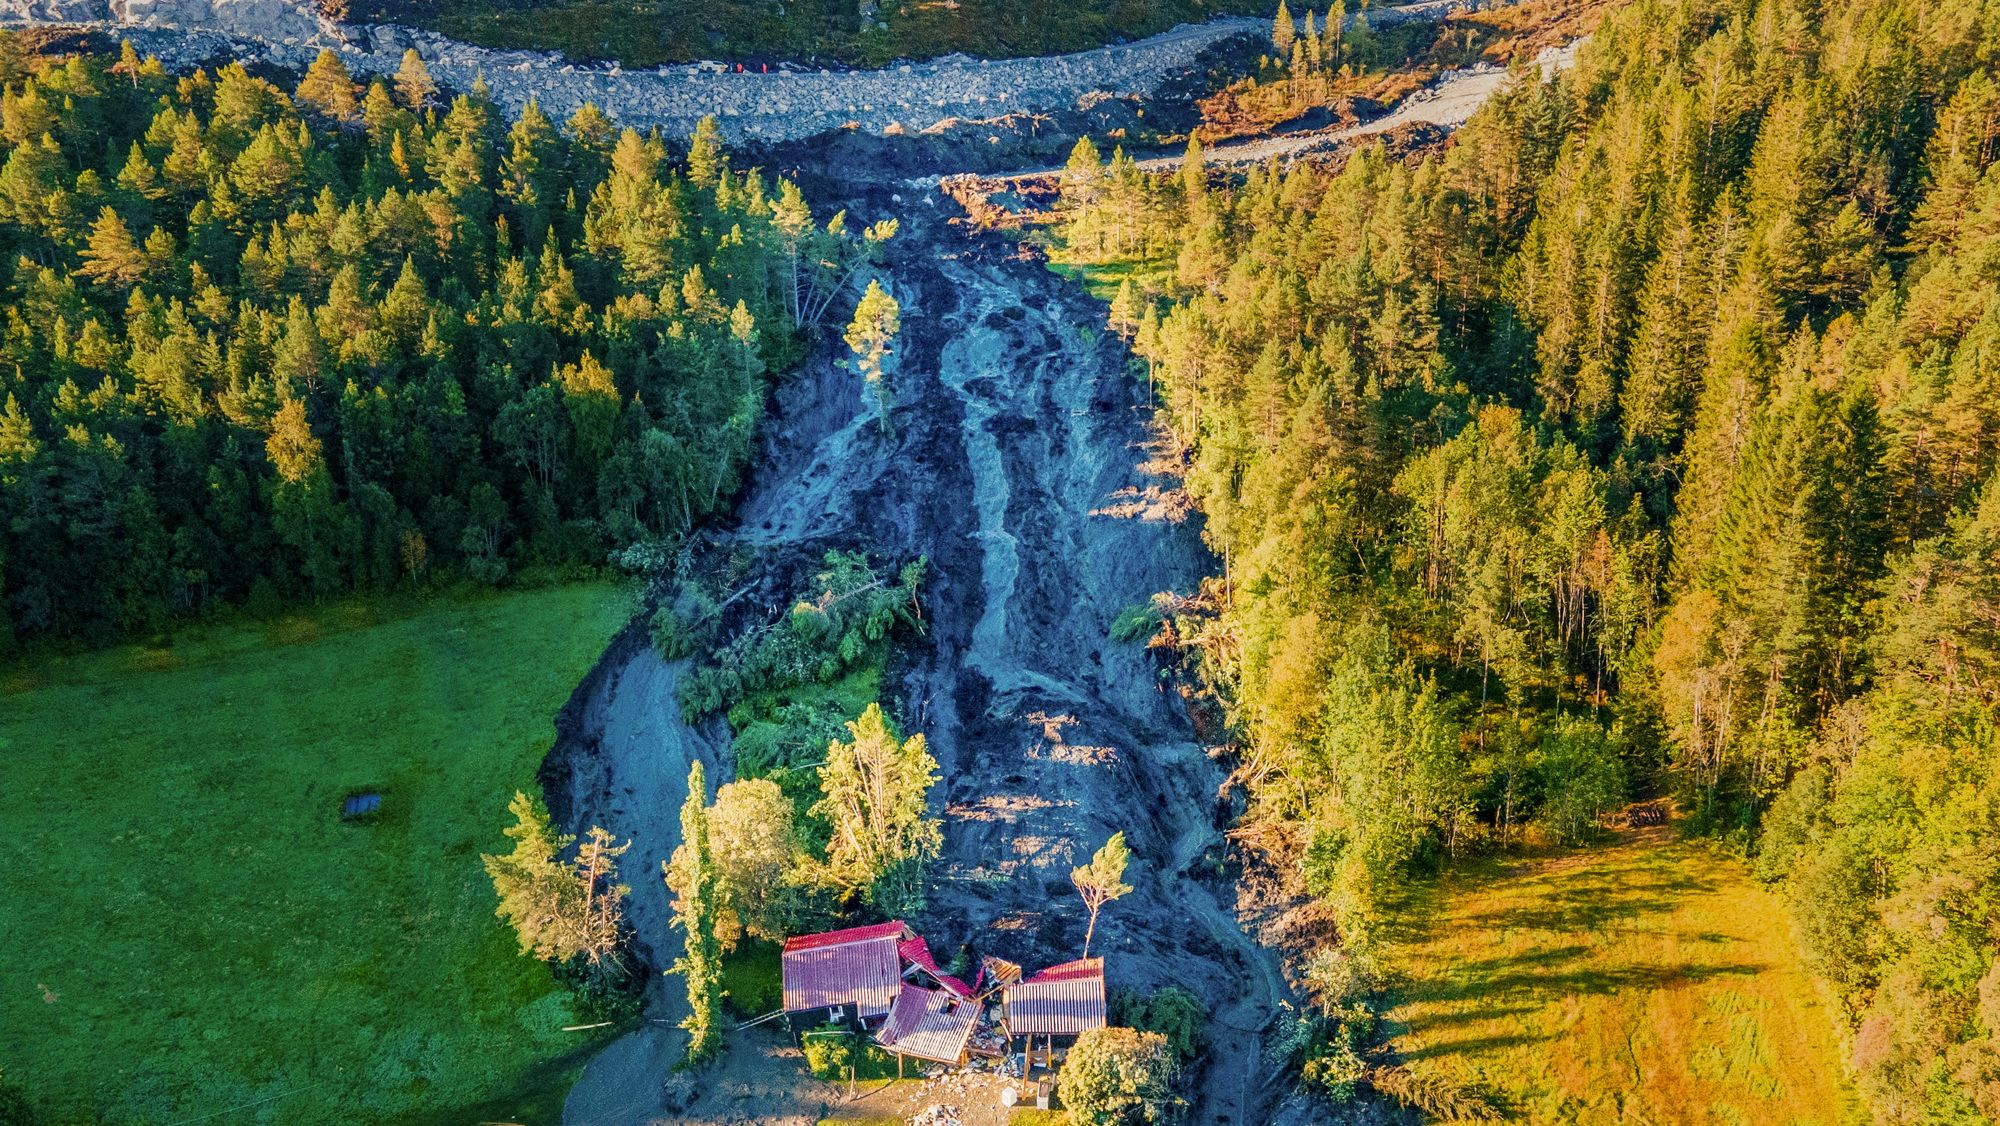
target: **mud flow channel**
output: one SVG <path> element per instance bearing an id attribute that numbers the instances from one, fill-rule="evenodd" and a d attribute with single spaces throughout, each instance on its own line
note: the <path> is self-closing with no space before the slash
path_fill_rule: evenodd
<path id="1" fill-rule="evenodd" d="M 1284 986 L 1273 958 L 1237 926 L 1217 815 L 1224 770 L 1198 745 L 1181 703 L 1143 647 L 1110 640 L 1112 618 L 1161 590 L 1189 591 L 1213 565 L 1192 522 L 1180 520 L 1170 481 L 1151 472 L 1145 389 L 1098 303 L 1036 263 L 935 218 L 919 218 L 897 237 L 889 271 L 903 311 L 890 434 L 883 433 L 856 375 L 823 359 L 783 386 L 731 538 L 759 552 L 809 553 L 863 544 L 877 559 L 929 558 L 924 637 L 908 643 L 902 674 L 883 689 L 908 726 L 924 730 L 941 765 L 945 852 L 928 910 L 916 923 L 940 951 L 961 944 L 1034 967 L 1078 956 L 1086 922 L 1067 875 L 1113 832 L 1125 831 L 1134 853 L 1131 894 L 1106 908 L 1095 939 L 1113 989 L 1184 985 L 1211 1005 L 1213 1042 L 1196 1119 L 1235 1124 L 1262 1122 L 1271 1099 L 1260 1049 Z M 651 874 L 673 847 L 687 761 L 700 756 L 725 779 L 727 730 L 683 725 L 673 693 L 678 667 L 660 661 L 635 628 L 613 646 L 564 716 L 564 738 L 545 771 L 552 802 L 576 825 L 600 823 L 633 840 L 633 918 L 659 966 L 672 961 L 665 895 Z M 660 1074 L 675 1052 L 676 983 L 663 982 L 648 1001 L 654 1023 L 614 1044 L 588 1066 L 564 1113 L 571 1126 L 650 1121 L 657 1113 Z M 744 1035 L 736 1036 L 711 1088 L 674 1121 L 811 1122 L 833 1095 Z M 941 198 L 910 210 L 942 215 L 951 206 Z"/>

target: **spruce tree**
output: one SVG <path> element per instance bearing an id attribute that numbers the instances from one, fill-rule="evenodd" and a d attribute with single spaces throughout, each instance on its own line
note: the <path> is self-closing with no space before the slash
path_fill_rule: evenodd
<path id="1" fill-rule="evenodd" d="M 516 822 L 503 831 L 515 842 L 511 851 L 503 856 L 482 855 L 482 862 L 500 899 L 495 913 L 507 921 L 516 933 L 522 954 L 530 953 L 545 960 L 558 960 L 570 950 L 562 935 L 560 922 L 575 893 L 575 880 L 556 857 L 572 840 L 554 830 L 543 802 L 518 790 L 508 807 Z"/>

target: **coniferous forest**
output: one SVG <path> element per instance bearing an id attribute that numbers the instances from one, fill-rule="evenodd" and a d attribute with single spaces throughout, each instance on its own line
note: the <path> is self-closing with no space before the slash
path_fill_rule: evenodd
<path id="1" fill-rule="evenodd" d="M 358 875 L 269 917 L 298 947 L 171 965 L 185 1004 L 131 1017 L 132 994 L 73 975 L 49 918 L 147 924 L 172 909 L 131 892 L 138 829 L 96 833 L 74 889 L 25 864 L 1 882 L 34 915 L 36 993 L 8 998 L 39 1074 L 0 1071 L 0 1100 L 172 1120 L 292 1098 L 372 1060 L 371 1113 L 559 1118 L 590 1037 L 690 1034 L 672 1073 L 597 1081 L 678 1100 L 802 1097 L 733 1044 L 786 1037 L 778 944 L 800 932 L 903 919 L 963 976 L 1097 951 L 1119 989 L 1080 1066 L 1146 1088 L 1090 1122 L 1244 1121 L 1281 1103 L 1367 1117 L 1377 1095 L 1438 1120 L 1590 1121 L 1581 1097 L 1510 1107 L 1476 1042 L 1440 1065 L 1391 1010 L 1420 988 L 1408 936 L 1446 896 L 1554 861 L 1507 892 L 1547 927 L 1486 919 L 1522 943 L 1450 988 L 1528 1026 L 1536 966 L 1598 885 L 1561 883 L 1562 865 L 1625 848 L 1725 870 L 1735 880 L 1641 891 L 1761 903 L 1778 955 L 1729 968 L 1833 1012 L 1812 1045 L 1736 1084 L 1774 1117 L 1820 1057 L 1833 1062 L 1807 1096 L 1895 1126 L 1981 1126 L 2000 1110 L 2000 0 L 1535 0 L 1477 27 L 1413 19 L 1378 39 L 1363 4 L 1273 22 L 1270 53 L 1115 137 L 1082 137 L 1059 174 L 1039 163 L 1089 126 L 1071 106 L 747 150 L 886 215 L 864 227 L 725 150 L 713 117 L 685 137 L 621 127 L 607 111 L 505 113 L 484 84 L 443 91 L 413 50 L 395 75 L 362 81 L 329 49 L 299 75 L 235 63 L 172 71 L 139 53 L 38 52 L 0 31 L 0 720 L 21 857 L 60 847 L 58 806 L 199 845 L 150 857 L 165 877 L 229 891 L 204 923 L 231 937 L 303 868 Z M 1515 35 L 1513 76 L 1469 118 L 1256 165 L 1203 152 L 1346 128 Z M 1018 4 L 921 6 L 910 24 L 940 48 L 1073 46 L 1225 6 L 1100 6 L 1042 28 Z M 816 5 L 745 16 L 735 44 L 688 10 L 633 30 L 654 58 L 772 43 L 870 61 L 904 41 Z M 237 971 L 269 957 L 271 993 L 356 1006 L 326 1054 L 204 1040 L 186 1067 L 157 1048 L 206 1020 L 251 1043 L 307 1026 L 274 1003 L 232 1026 Z M 459 605 L 280 653 L 343 611 L 397 594 L 565 583 L 566 597 Z M 512 6 L 510 20 L 589 9 L 542 40 L 592 42 L 624 9 L 598 4 Z M 1694 956 L 1653 975 L 1599 975 L 1598 993 L 1696 993 Z M 798 1052 L 823 1079 L 889 1063 L 860 1038 Z M 94 1076 L 65 1044 L 115 1024 L 133 1070 Z M 997 209 L 949 167 L 1023 162 Z M 406 663 L 436 673 L 399 722 L 381 722 Z M 777 438 L 758 444 L 775 379 L 797 369 Z M 412 972 L 402 942 L 428 926 L 454 940 Z M 306 927 L 367 917 L 372 949 Z M 686 979 L 686 1020 L 663 1008 L 656 971 Z M 1567 43 L 1575 65 L 1534 70 L 1528 49 Z M 389 812 L 354 824 L 326 806 L 358 796 Z M 162 792 L 163 828 L 118 802 Z M 1125 587 L 1206 573 L 1147 602 Z M 249 699 L 261 723 L 232 723 L 224 690 Z M 1109 297 L 1100 311 L 1036 255 Z M 622 568 L 641 583 L 577 584 Z"/>
<path id="2" fill-rule="evenodd" d="M 360 87 L 328 52 L 290 92 L 235 65 L 175 78 L 127 48 L 123 59 L 5 60 L 0 246 L 9 267 L 0 416 L 0 514 L 7 645 L 53 636 L 105 641 L 244 601 L 261 608 L 448 577 L 489 584 L 523 572 L 571 573 L 603 566 L 608 550 L 669 543 L 732 495 L 762 408 L 765 372 L 798 356 L 794 330 L 868 241 L 816 223 L 795 187 L 732 171 L 711 127 L 671 155 L 660 138 L 620 129 L 588 106 L 560 127 L 532 106 L 510 125 L 479 89 L 445 100 L 414 55 L 397 78 Z"/>
<path id="3" fill-rule="evenodd" d="M 1293 892 L 1332 911 L 1342 959 L 1364 959 L 1398 889 L 1462 856 L 1523 840 L 1586 840 L 1601 813 L 1632 798 L 1673 797 L 1694 829 L 1741 850 L 1789 899 L 1811 966 L 1834 987 L 1848 1022 L 1862 1094 L 1882 1122 L 1980 1122 L 2000 1115 L 2000 553 L 2000 85 L 1991 77 L 2000 23 L 1991 4 L 1929 0 L 1642 0 L 1614 11 L 1561 81 L 1525 84 L 1489 104 L 1442 155 L 1403 161 L 1365 150 L 1333 174 L 1302 165 L 1228 178 L 1203 169 L 1198 146 L 1177 173 L 1146 173 L 1083 144 L 1063 175 L 1063 255 L 1121 278 L 1110 311 L 1158 386 L 1160 423 L 1189 454 L 1189 481 L 1226 574 L 1176 619 L 1246 736 L 1251 807 L 1241 830 L 1296 872 Z M 1338 1056 L 1355 1036 L 1334 1028 L 1307 1052 Z"/>

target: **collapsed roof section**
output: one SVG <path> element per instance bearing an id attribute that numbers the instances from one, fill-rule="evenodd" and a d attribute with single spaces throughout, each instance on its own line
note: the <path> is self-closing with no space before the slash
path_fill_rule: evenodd
<path id="1" fill-rule="evenodd" d="M 941 971 L 928 947 L 927 941 L 918 935 L 902 942 L 899 947 L 899 955 L 905 961 L 922 969 L 943 988 L 961 999 L 970 999 L 976 996 L 974 987 L 968 985 L 962 980 Z"/>
<path id="2" fill-rule="evenodd" d="M 874 1037 L 882 1047 L 898 1054 L 954 1065 L 963 1062 L 969 1041 L 984 1007 L 983 1003 L 958 996 L 945 989 L 929 989 L 909 984 L 902 990 L 885 1022 Z"/>

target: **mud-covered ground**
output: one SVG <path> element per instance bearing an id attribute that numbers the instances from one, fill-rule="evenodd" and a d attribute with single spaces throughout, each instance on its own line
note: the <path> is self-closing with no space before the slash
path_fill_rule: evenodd
<path id="1" fill-rule="evenodd" d="M 1021 167 L 1024 155 L 1067 151 L 1078 122 L 1005 122 L 1005 145 L 979 135 L 886 137 L 852 131 L 748 154 L 756 162 L 796 175 L 820 201 L 842 201 L 859 220 L 894 215 L 904 222 L 884 273 L 904 312 L 890 377 L 895 403 L 887 435 L 832 332 L 778 388 L 753 477 L 733 519 L 696 558 L 755 556 L 748 593 L 735 612 L 759 619 L 782 609 L 797 576 L 830 548 L 864 548 L 882 565 L 927 557 L 923 636 L 904 641 L 882 693 L 906 729 L 925 731 L 942 772 L 934 797 L 946 838 L 929 909 L 912 921 L 942 954 L 968 946 L 1034 967 L 1078 956 L 1087 920 L 1067 875 L 1113 832 L 1125 831 L 1134 851 L 1133 893 L 1106 908 L 1094 941 L 1114 988 L 1191 987 L 1211 1006 L 1211 1046 L 1192 1120 L 1206 1124 L 1305 1121 L 1265 1062 L 1263 1046 L 1288 994 L 1276 954 L 1248 938 L 1235 914 L 1238 868 L 1222 833 L 1229 819 L 1223 752 L 1197 741 L 1175 681 L 1141 646 L 1112 642 L 1108 626 L 1120 611 L 1161 591 L 1190 592 L 1215 566 L 1153 447 L 1144 385 L 1098 303 L 999 236 L 952 222 L 959 205 L 921 178 L 941 167 Z M 683 725 L 673 691 L 681 666 L 660 661 L 636 628 L 619 639 L 567 710 L 544 777 L 552 805 L 576 831 L 595 822 L 636 843 L 625 864 L 642 947 L 657 970 L 678 952 L 657 867 L 674 846 L 688 762 L 701 757 L 715 785 L 730 778 L 725 724 Z M 663 1101 L 660 1080 L 681 1051 L 679 982 L 654 975 L 645 1024 L 592 1060 L 564 1109 L 569 1126 L 650 1122 L 812 1124 L 845 1098 L 845 1088 L 808 1079 L 794 1051 L 772 1026 L 732 1034 L 723 1059 L 700 1076 L 689 1107 Z M 1427 135 L 1440 135 L 1498 87 L 1498 75 L 1472 71 L 1417 105 L 1449 105 Z"/>
<path id="2" fill-rule="evenodd" d="M 765 557 L 773 572 L 835 546 L 860 546 L 889 562 L 928 557 L 924 636 L 907 641 L 884 695 L 908 728 L 924 730 L 941 765 L 945 847 L 929 909 L 914 921 L 941 951 L 963 944 L 1035 967 L 1079 955 L 1086 920 L 1067 875 L 1113 832 L 1125 830 L 1134 850 L 1133 893 L 1107 907 L 1095 938 L 1114 988 L 1192 987 L 1213 1006 L 1214 1061 L 1202 1081 L 1201 1122 L 1262 1122 L 1271 1095 L 1259 1065 L 1262 1036 L 1285 989 L 1275 961 L 1237 926 L 1219 792 L 1227 770 L 1196 742 L 1177 691 L 1141 646 L 1112 642 L 1108 629 L 1117 612 L 1163 590 L 1189 591 L 1212 566 L 1195 527 L 1145 499 L 1175 484 L 1154 474 L 1143 386 L 1095 302 L 994 236 L 969 235 L 946 222 L 947 200 L 908 197 L 888 274 L 905 311 L 894 369 L 892 434 L 884 436 L 856 375 L 822 358 L 782 386 L 759 467 L 728 539 Z M 657 965 L 670 961 L 677 938 L 666 930 L 656 862 L 670 850 L 688 758 L 700 755 L 727 778 L 724 731 L 686 729 L 670 696 L 677 668 L 661 663 L 636 633 L 614 647 L 573 706 L 548 772 L 552 799 L 576 826 L 597 821 L 637 842 L 625 868 L 635 891 L 632 915 Z M 680 1122 L 811 1121 L 839 1091 L 801 1080 L 796 1062 L 770 1058 L 776 1036 L 745 1032 Z M 655 1113 L 663 1062 L 674 1058 L 678 1002 L 672 986 L 651 991 L 650 1023 L 590 1064 L 565 1113 L 570 1124 L 642 1122 Z"/>

